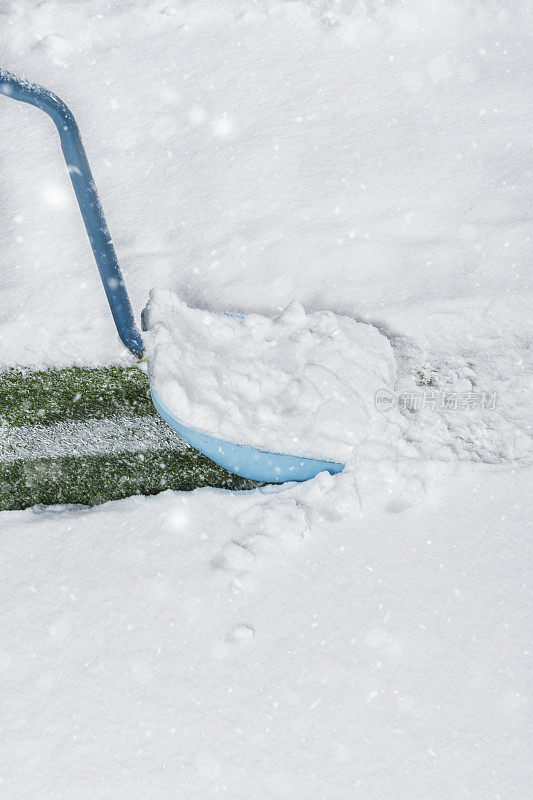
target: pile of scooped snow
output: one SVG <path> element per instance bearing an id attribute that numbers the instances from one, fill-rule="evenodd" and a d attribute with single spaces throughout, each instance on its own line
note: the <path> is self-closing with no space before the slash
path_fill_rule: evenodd
<path id="1" fill-rule="evenodd" d="M 389 341 L 373 326 L 327 312 L 307 313 L 295 300 L 278 317 L 270 318 L 252 313 L 243 318 L 191 308 L 170 290 L 152 290 L 145 315 L 148 330 L 146 340 L 151 381 L 163 402 L 183 424 L 222 439 L 271 451 L 345 462 L 364 446 L 386 442 L 397 435 L 398 416 L 379 413 L 375 403 L 376 392 L 393 389 L 396 371 L 395 359 Z"/>

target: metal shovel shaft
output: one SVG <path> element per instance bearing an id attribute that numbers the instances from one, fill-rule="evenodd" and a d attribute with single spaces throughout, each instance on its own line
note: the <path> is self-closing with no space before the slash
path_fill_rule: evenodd
<path id="1" fill-rule="evenodd" d="M 139 358 L 143 356 L 144 348 L 141 336 L 136 326 L 131 306 L 93 177 L 81 139 L 78 127 L 73 115 L 61 99 L 41 86 L 31 83 L 8 72 L 0 69 L 0 94 L 33 105 L 47 113 L 52 119 L 58 131 L 62 149 L 99 272 L 119 335 L 125 346 Z"/>

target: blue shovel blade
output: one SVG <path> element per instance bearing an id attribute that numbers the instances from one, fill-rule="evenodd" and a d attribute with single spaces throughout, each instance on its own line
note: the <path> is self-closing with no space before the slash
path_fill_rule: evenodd
<path id="1" fill-rule="evenodd" d="M 155 389 L 151 386 L 151 394 L 154 405 L 159 414 L 169 426 L 194 448 L 225 469 L 235 474 L 258 482 L 277 483 L 292 481 L 303 481 L 313 478 L 319 473 L 325 471 L 335 475 L 343 470 L 344 465 L 339 463 L 259 450 L 249 446 L 233 443 L 207 435 L 185 425 L 178 420 L 163 402 Z"/>

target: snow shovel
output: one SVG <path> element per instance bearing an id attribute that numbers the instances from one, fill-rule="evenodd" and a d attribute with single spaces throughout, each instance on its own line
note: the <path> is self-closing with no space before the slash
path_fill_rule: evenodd
<path id="1" fill-rule="evenodd" d="M 61 99 L 46 89 L 0 69 L 0 94 L 35 106 L 49 115 L 57 128 L 64 157 L 117 330 L 120 338 L 127 349 L 140 360 L 144 358 L 144 346 L 142 338 L 136 326 L 131 306 L 95 184 L 74 116 Z M 234 474 L 256 481 L 271 483 L 308 480 L 324 470 L 334 475 L 344 468 L 343 464 L 262 450 L 209 436 L 185 425 L 165 406 L 152 385 L 151 394 L 155 408 L 166 423 L 188 443 L 216 463 Z"/>

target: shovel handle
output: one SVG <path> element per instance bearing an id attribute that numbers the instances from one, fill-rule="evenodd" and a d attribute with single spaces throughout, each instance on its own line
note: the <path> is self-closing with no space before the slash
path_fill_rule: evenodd
<path id="1" fill-rule="evenodd" d="M 50 116 L 58 131 L 65 160 L 81 213 L 118 333 L 123 343 L 135 356 L 142 358 L 144 351 L 143 341 L 135 323 L 131 306 L 93 177 L 74 116 L 61 99 L 46 89 L 0 69 L 0 94 L 36 106 Z"/>

